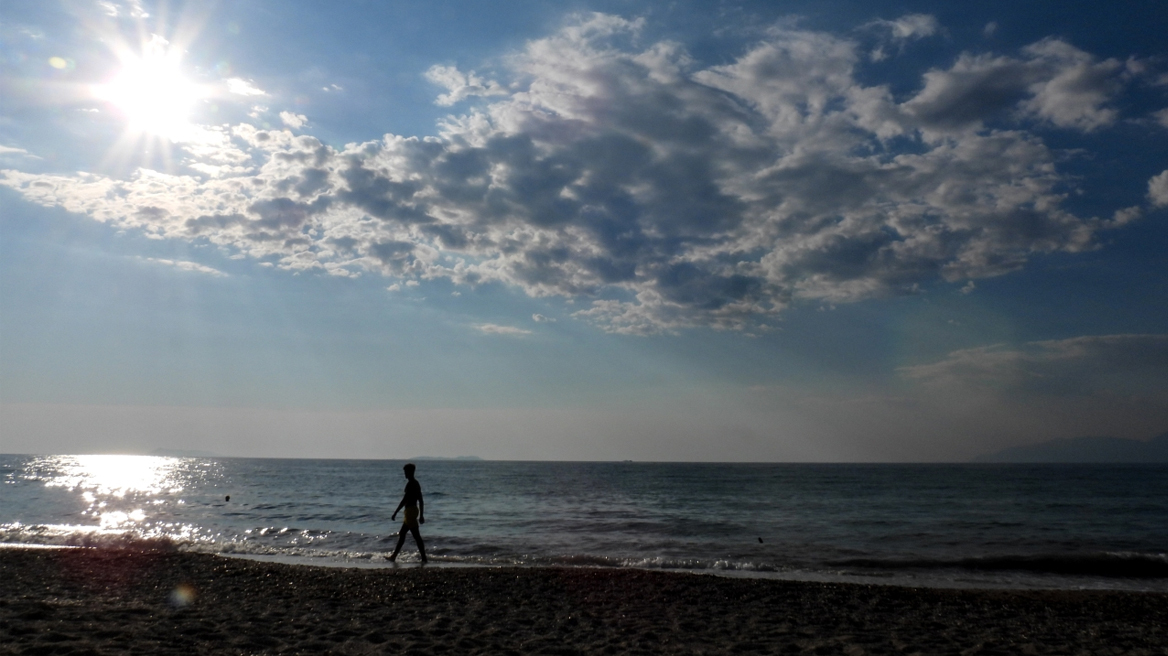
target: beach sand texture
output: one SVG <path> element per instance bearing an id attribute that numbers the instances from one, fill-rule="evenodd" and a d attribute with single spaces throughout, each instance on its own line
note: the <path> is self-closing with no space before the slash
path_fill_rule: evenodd
<path id="1" fill-rule="evenodd" d="M 432 568 L 362 569 L 297 566 L 173 552 L 1 549 L 0 554 L 0 654 L 256 654 L 279 653 L 402 654 L 1168 654 L 1168 594 L 1110 592 L 946 590 L 729 578 L 623 569 L 557 568 Z"/>

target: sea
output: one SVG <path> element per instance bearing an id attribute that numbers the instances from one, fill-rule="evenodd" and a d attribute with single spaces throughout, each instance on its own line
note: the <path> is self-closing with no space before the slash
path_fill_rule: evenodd
<path id="1" fill-rule="evenodd" d="M 727 576 L 960 588 L 1168 590 L 1168 465 L 884 464 L 760 464 L 498 461 L 417 459 L 417 475 L 424 493 L 425 522 L 421 530 L 432 567 L 556 566 L 654 569 Z M 1 455 L 0 464 L 0 547 L 120 547 L 166 549 L 316 565 L 363 567 L 420 567 L 412 536 L 395 564 L 388 562 L 401 522 L 390 519 L 404 490 L 403 461 L 369 460 L 204 458 L 111 455 Z"/>

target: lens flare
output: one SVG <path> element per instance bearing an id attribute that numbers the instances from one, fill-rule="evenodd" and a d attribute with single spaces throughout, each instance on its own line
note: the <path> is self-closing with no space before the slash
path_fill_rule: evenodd
<path id="1" fill-rule="evenodd" d="M 171 592 L 170 599 L 172 605 L 177 608 L 182 608 L 191 604 L 195 599 L 197 595 L 195 589 L 187 583 L 180 584 Z"/>

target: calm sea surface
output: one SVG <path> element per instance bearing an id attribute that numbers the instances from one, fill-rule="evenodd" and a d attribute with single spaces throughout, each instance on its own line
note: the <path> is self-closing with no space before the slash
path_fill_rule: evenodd
<path id="1" fill-rule="evenodd" d="M 434 565 L 565 565 L 658 568 L 729 575 L 941 586 L 1103 588 L 1168 591 L 1168 465 L 846 465 L 524 462 L 419 460 L 417 476 L 425 494 L 424 540 Z M 405 486 L 400 461 L 297 460 L 126 456 L 7 456 L 0 456 L 0 544 L 84 545 L 154 543 L 183 550 L 328 564 L 392 566 L 382 558 L 393 548 L 399 523 L 389 520 Z M 408 565 L 418 559 L 410 537 L 399 561 Z"/>

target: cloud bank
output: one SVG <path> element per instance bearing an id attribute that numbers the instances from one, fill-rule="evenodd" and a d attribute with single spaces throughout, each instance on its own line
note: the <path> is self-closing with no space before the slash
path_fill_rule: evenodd
<path id="1" fill-rule="evenodd" d="M 2 171 L 0 181 L 36 204 L 53 205 L 156 237 L 204 242 L 290 270 L 353 276 L 371 272 L 402 281 L 446 279 L 460 285 L 505 283 L 532 295 L 578 299 L 586 305 L 576 315 L 609 331 L 647 334 L 694 326 L 744 330 L 800 300 L 835 303 L 911 292 L 937 279 L 959 283 L 1018 270 L 1033 254 L 1089 250 L 1098 232 L 1122 222 L 1075 215 L 1062 206 L 1073 186 L 1035 130 L 1050 127 L 1085 132 L 1104 129 L 1118 119 L 1111 101 L 1122 85 L 1124 64 L 1101 60 L 1058 39 L 1043 40 L 1014 55 L 963 54 L 948 68 L 927 71 L 912 97 L 895 99 L 888 85 L 863 85 L 856 74 L 868 57 L 859 44 L 836 34 L 778 27 L 729 64 L 701 68 L 676 42 L 635 45 L 642 22 L 591 14 L 509 56 L 497 82 L 447 66 L 433 66 L 426 76 L 448 90 L 436 102 L 466 109 L 441 123 L 437 137 L 387 136 L 334 148 L 311 136 L 247 125 L 204 127 L 185 145 L 183 168 L 171 174 L 142 169 L 126 181 L 91 174 L 55 175 Z M 941 30 L 932 17 L 915 15 L 872 24 L 900 45 Z M 263 93 L 240 78 L 232 78 L 236 94 Z M 1158 177 L 1150 185 L 1149 201 L 1166 204 Z M 284 111 L 284 124 L 302 128 L 305 117 Z"/>

